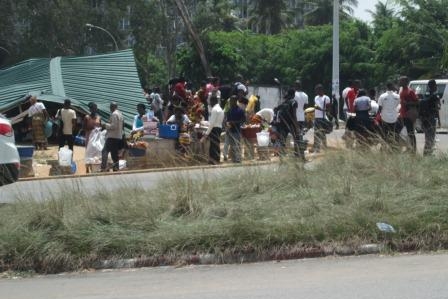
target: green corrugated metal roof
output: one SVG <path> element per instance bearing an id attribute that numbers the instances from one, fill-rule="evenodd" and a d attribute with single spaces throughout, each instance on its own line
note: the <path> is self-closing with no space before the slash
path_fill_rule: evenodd
<path id="1" fill-rule="evenodd" d="M 65 98 L 70 98 L 76 101 L 80 108 L 86 109 L 89 102 L 96 102 L 104 119 L 109 117 L 109 105 L 111 101 L 116 101 L 119 106 L 119 110 L 123 112 L 127 125 L 130 125 L 136 112 L 136 104 L 145 101 L 143 96 L 132 50 L 126 50 L 102 55 L 78 57 L 59 57 L 51 59 L 32 59 L 0 71 L 0 112 L 16 104 L 26 95 L 32 93 L 44 93 L 40 96 L 45 102 L 45 95 L 50 100 L 50 96 L 54 95 L 51 101 L 63 100 Z"/>
<path id="2" fill-rule="evenodd" d="M 32 93 L 51 92 L 51 89 L 49 65 L 50 59 L 30 59 L 6 69 L 0 70 L 0 111 L 3 111 L 15 105 L 26 95 L 31 92 Z"/>

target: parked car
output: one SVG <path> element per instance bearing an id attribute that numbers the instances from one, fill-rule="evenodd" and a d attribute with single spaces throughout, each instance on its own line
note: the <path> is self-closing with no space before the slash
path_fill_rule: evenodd
<path id="1" fill-rule="evenodd" d="M 0 114 L 0 186 L 13 183 L 18 180 L 20 165 L 20 159 L 18 151 L 15 142 L 14 135 L 14 131 L 10 122 L 7 118 Z"/>

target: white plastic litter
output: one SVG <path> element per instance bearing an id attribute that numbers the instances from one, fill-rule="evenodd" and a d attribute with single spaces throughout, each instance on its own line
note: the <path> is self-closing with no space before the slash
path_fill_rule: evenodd
<path id="1" fill-rule="evenodd" d="M 85 163 L 88 164 L 97 164 L 101 163 L 101 153 L 105 143 L 105 137 L 106 131 L 101 131 L 101 128 L 95 128 L 91 133 L 90 135 L 88 144 L 86 145 L 85 158 Z"/>
<path id="2" fill-rule="evenodd" d="M 268 146 L 270 141 L 270 137 L 269 132 L 263 131 L 261 132 L 256 133 L 258 146 L 263 147 L 264 147 Z"/>
<path id="3" fill-rule="evenodd" d="M 71 166 L 72 164 L 72 158 L 73 154 L 72 150 L 69 149 L 65 147 L 63 147 L 59 150 L 58 155 L 58 161 L 60 166 Z"/>
<path id="4" fill-rule="evenodd" d="M 377 226 L 380 231 L 388 233 L 394 233 L 396 232 L 393 226 L 389 224 L 380 222 L 376 223 Z"/>

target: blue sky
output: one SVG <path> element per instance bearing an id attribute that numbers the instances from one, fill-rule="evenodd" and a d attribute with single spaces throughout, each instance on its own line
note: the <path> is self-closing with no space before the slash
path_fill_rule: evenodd
<path id="1" fill-rule="evenodd" d="M 371 21 L 371 17 L 370 14 L 365 11 L 369 9 L 373 11 L 374 11 L 375 4 L 379 1 L 377 0 L 358 0 L 358 6 L 354 11 L 354 16 L 360 19 L 368 21 Z"/>

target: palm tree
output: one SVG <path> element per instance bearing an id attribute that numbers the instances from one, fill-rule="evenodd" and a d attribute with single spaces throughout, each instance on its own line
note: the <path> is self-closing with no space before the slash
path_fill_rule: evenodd
<path id="1" fill-rule="evenodd" d="M 188 10 L 185 4 L 184 0 L 174 0 L 174 4 L 176 5 L 177 10 L 183 21 L 192 40 L 193 45 L 197 52 L 201 61 L 205 73 L 207 77 L 211 76 L 211 70 L 208 62 L 203 44 L 201 39 L 194 26 L 192 21 Z"/>
<path id="2" fill-rule="evenodd" d="M 386 0 L 386 2 L 378 2 L 375 6 L 375 10 L 366 10 L 371 15 L 373 20 L 372 23 L 374 27 L 374 32 L 376 36 L 380 36 L 385 30 L 392 28 L 393 24 L 396 19 L 396 13 L 394 9 L 390 8 L 390 2 Z"/>
<path id="3" fill-rule="evenodd" d="M 286 4 L 284 0 L 249 0 L 249 13 L 250 17 L 248 23 L 249 27 L 254 31 L 258 33 L 271 34 L 275 34 L 280 33 L 282 29 L 287 27 L 289 23 L 289 17 L 287 12 L 287 8 Z"/>
<path id="4" fill-rule="evenodd" d="M 305 16 L 305 23 L 308 25 L 318 25 L 331 24 L 333 17 L 333 0 L 313 0 L 309 2 L 314 3 L 316 8 Z M 350 16 L 353 12 L 353 7 L 357 7 L 358 3 L 358 0 L 340 0 L 340 4 L 341 16 L 342 18 L 346 18 Z"/>

